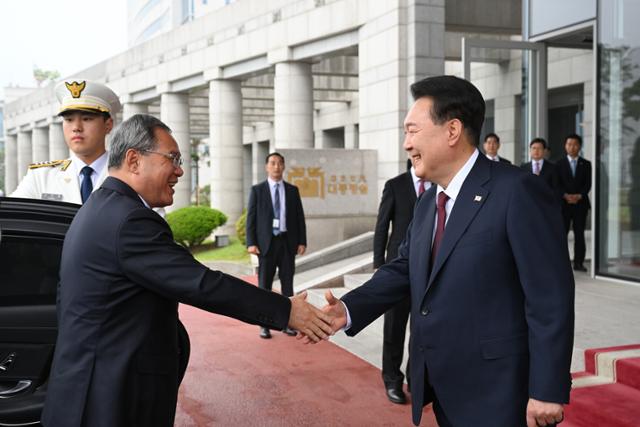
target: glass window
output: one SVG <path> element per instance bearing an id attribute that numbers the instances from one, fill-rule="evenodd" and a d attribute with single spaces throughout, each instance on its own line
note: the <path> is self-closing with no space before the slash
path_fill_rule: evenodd
<path id="1" fill-rule="evenodd" d="M 55 303 L 59 273 L 59 268 L 63 241 L 59 239 L 49 239 L 40 237 L 14 236 L 3 235 L 0 247 L 0 270 L 2 278 L 0 282 L 0 305 L 24 305 L 47 304 Z"/>
<path id="2" fill-rule="evenodd" d="M 598 233 L 596 267 L 599 274 L 634 280 L 640 279 L 640 29 L 636 22 L 640 12 L 640 2 L 633 0 L 601 0 L 599 4 L 599 79 L 598 110 L 599 116 L 598 161 L 596 165 Z"/>

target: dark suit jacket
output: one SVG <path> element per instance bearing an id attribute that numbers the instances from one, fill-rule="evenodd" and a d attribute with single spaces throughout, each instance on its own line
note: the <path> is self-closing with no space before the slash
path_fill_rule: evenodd
<path id="1" fill-rule="evenodd" d="M 511 164 L 511 161 L 500 156 L 498 156 L 499 161 L 507 164 Z"/>
<path id="2" fill-rule="evenodd" d="M 411 173 L 405 172 L 387 181 L 384 188 L 378 212 L 373 244 L 374 258 L 373 264 L 374 268 L 378 268 L 384 264 L 396 258 L 399 246 L 406 234 L 407 229 L 413 217 L 413 209 L 417 198 Z M 392 223 L 391 235 L 389 237 L 389 227 Z"/>
<path id="3" fill-rule="evenodd" d="M 447 223 L 442 242 L 433 266 L 429 266 L 432 235 L 434 228 L 436 186 L 431 187 L 417 202 L 413 220 L 397 259 L 377 270 L 371 280 L 342 298 L 349 310 L 352 322 L 347 334 L 354 335 L 398 302 L 411 295 L 411 341 L 410 346 L 413 416 L 414 424 L 419 424 L 423 406 L 434 398 L 419 378 L 425 378 L 425 367 L 440 404 L 453 425 L 481 427 L 525 425 L 525 411 L 529 396 L 543 401 L 568 402 L 570 387 L 570 369 L 574 322 L 574 284 L 562 221 L 556 198 L 541 180 L 529 173 L 479 156 L 461 188 Z"/>
<path id="4" fill-rule="evenodd" d="M 547 160 L 544 160 L 540 172 L 538 176 L 542 178 L 552 190 L 556 193 L 558 185 L 557 182 L 557 173 L 555 164 Z M 529 173 L 533 173 L 532 162 L 522 163 L 521 168 Z"/>
<path id="5" fill-rule="evenodd" d="M 582 199 L 575 205 L 580 208 L 585 209 L 590 209 L 590 203 L 588 194 L 591 188 L 591 177 L 592 171 L 590 162 L 580 156 L 577 161 L 575 177 L 573 176 L 568 158 L 565 156 L 556 163 L 558 180 L 558 190 L 561 195 L 566 194 L 582 194 Z"/>
<path id="6" fill-rule="evenodd" d="M 247 211 L 246 230 L 246 246 L 258 246 L 261 255 L 265 255 L 269 249 L 273 235 L 273 230 L 272 226 L 274 217 L 272 201 L 268 181 L 254 185 L 251 189 Z M 295 254 L 299 245 L 307 245 L 305 219 L 300 195 L 297 187 L 284 181 L 285 187 L 285 192 L 287 239 L 290 253 Z"/>
<path id="7" fill-rule="evenodd" d="M 248 322 L 281 329 L 287 325 L 290 309 L 290 300 L 273 293 L 263 291 L 236 278 L 210 270 L 195 260 L 187 250 L 175 243 L 168 223 L 152 210 L 145 207 L 135 191 L 119 179 L 109 177 L 78 212 L 67 233 L 63 248 L 58 295 L 58 318 L 59 328 L 53 364 L 42 421 L 46 427 L 105 426 L 173 426 L 178 388 L 178 360 L 177 331 L 178 301 Z"/>

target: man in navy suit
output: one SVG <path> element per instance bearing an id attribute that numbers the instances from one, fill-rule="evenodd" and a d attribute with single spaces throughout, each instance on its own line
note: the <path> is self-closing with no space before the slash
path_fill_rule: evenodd
<path id="1" fill-rule="evenodd" d="M 570 370 L 574 325 L 574 283 L 557 199 L 542 180 L 518 168 L 489 160 L 477 150 L 484 115 L 485 103 L 480 93 L 471 83 L 453 76 L 436 76 L 417 82 L 411 88 L 415 102 L 405 118 L 405 149 L 413 160 L 417 175 L 435 184 L 416 203 L 413 220 L 396 259 L 380 268 L 369 281 L 338 300 L 328 290 L 326 311 L 334 316 L 334 331 L 344 327 L 348 335 L 354 335 L 395 304 L 411 296 L 411 387 L 414 424 L 419 425 L 423 406 L 432 401 L 439 426 L 550 426 L 563 419 L 563 404 L 568 402 L 571 382 Z"/>
<path id="2" fill-rule="evenodd" d="M 277 267 L 281 285 L 281 295 L 293 296 L 293 279 L 295 271 L 295 256 L 304 254 L 306 247 L 306 230 L 304 214 L 300 195 L 297 187 L 284 181 L 285 159 L 280 153 L 274 152 L 266 157 L 265 167 L 268 175 L 267 180 L 252 187 L 248 204 L 246 226 L 246 241 L 248 252 L 259 257 L 258 277 L 260 288 L 271 291 L 273 280 Z M 271 337 L 269 328 L 261 327 L 260 337 L 267 339 Z M 289 335 L 296 335 L 295 329 L 285 328 L 284 332 Z"/>
<path id="3" fill-rule="evenodd" d="M 72 221 L 63 245 L 58 296 L 58 336 L 41 424 L 47 427 L 110 426 L 173 427 L 178 391 L 178 301 L 250 323 L 281 329 L 288 325 L 311 334 L 315 342 L 331 333 L 328 317 L 304 301 L 304 296 L 288 298 L 261 290 L 236 278 L 207 268 L 195 260 L 187 250 L 175 243 L 168 223 L 150 208 L 167 206 L 173 203 L 174 186 L 183 174 L 181 153 L 167 126 L 150 115 L 135 115 L 120 125 L 113 136 L 109 158 L 109 176 L 91 196 Z"/>
<path id="4" fill-rule="evenodd" d="M 559 192 L 562 197 L 562 214 L 567 235 L 572 225 L 574 236 L 574 257 L 573 264 L 574 270 L 587 272 L 584 262 L 586 251 L 586 244 L 584 234 L 588 212 L 590 208 L 590 203 L 588 194 L 591 188 L 591 163 L 579 155 L 582 145 L 582 138 L 576 134 L 571 134 L 565 138 L 565 150 L 567 155 L 557 162 Z"/>
<path id="5" fill-rule="evenodd" d="M 535 175 L 540 176 L 555 193 L 557 190 L 557 176 L 555 164 L 544 158 L 545 151 L 547 144 L 544 138 L 534 138 L 530 143 L 530 153 L 531 161 L 522 164 L 521 168 Z"/>

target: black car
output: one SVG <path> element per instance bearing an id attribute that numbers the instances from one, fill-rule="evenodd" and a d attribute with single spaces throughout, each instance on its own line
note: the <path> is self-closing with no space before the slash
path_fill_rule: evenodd
<path id="1" fill-rule="evenodd" d="M 44 404 L 57 333 L 56 308 L 56 295 L 59 278 L 59 268 L 64 238 L 70 224 L 80 205 L 43 200 L 8 198 L 0 197 L 0 426 L 37 425 Z M 188 335 L 181 322 L 178 329 L 181 354 L 179 375 L 181 381 L 188 363 L 190 346 Z"/>

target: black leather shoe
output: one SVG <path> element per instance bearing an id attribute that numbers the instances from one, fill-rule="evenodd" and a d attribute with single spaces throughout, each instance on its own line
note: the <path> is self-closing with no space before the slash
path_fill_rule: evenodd
<path id="1" fill-rule="evenodd" d="M 284 333 L 290 336 L 295 336 L 297 335 L 297 331 L 288 327 L 287 327 L 283 330 L 283 334 Z"/>
<path id="2" fill-rule="evenodd" d="M 582 264 L 575 264 L 573 268 L 576 271 L 587 272 L 587 268 Z"/>
<path id="3" fill-rule="evenodd" d="M 405 404 L 406 402 L 406 396 L 402 389 L 402 388 L 391 387 L 386 389 L 386 394 L 388 398 L 392 403 L 401 404 Z"/>
<path id="4" fill-rule="evenodd" d="M 266 328 L 262 327 L 260 333 L 260 337 L 264 339 L 269 339 L 271 338 L 271 334 L 268 328 Z"/>

